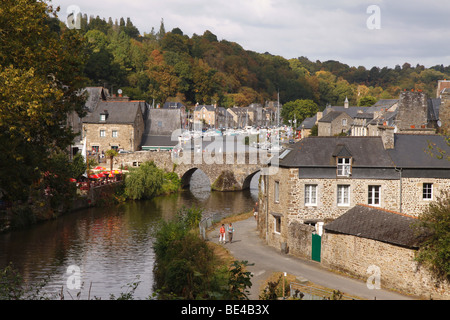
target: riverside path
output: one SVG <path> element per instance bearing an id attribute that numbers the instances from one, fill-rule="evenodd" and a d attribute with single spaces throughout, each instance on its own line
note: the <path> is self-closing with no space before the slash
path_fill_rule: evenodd
<path id="1" fill-rule="evenodd" d="M 364 281 L 357 280 L 334 273 L 322 267 L 319 263 L 298 258 L 284 254 L 272 247 L 266 245 L 262 239 L 258 237 L 256 226 L 256 222 L 253 217 L 242 221 L 238 221 L 233 223 L 235 230 L 232 243 L 227 243 L 224 245 L 234 257 L 236 260 L 247 261 L 254 266 L 248 266 L 248 270 L 253 274 L 249 298 L 251 300 L 258 300 L 260 287 L 263 282 L 274 272 L 284 272 L 294 275 L 299 279 L 303 279 L 322 286 L 335 290 L 339 290 L 344 294 L 370 300 L 413 300 L 414 298 L 384 289 L 369 289 Z M 218 243 L 219 237 L 219 229 L 213 229 L 208 234 L 209 240 Z"/>

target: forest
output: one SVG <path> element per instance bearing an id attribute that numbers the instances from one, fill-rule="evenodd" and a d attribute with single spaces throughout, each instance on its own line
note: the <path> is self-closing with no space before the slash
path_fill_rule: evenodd
<path id="1" fill-rule="evenodd" d="M 127 95 L 133 99 L 145 100 L 150 103 L 181 102 L 188 106 L 199 104 L 217 104 L 224 107 L 247 106 L 252 103 L 262 103 L 277 99 L 279 93 L 281 103 L 303 99 L 313 100 L 322 109 L 327 105 L 342 105 L 347 96 L 351 105 L 363 105 L 368 101 L 383 99 L 398 98 L 399 93 L 404 90 L 422 90 L 431 96 L 435 95 L 437 80 L 450 78 L 450 66 L 437 65 L 427 69 L 422 65 L 413 66 L 407 62 L 394 68 L 384 67 L 374 67 L 369 70 L 362 66 L 354 67 L 338 61 L 312 61 L 299 53 L 299 58 L 289 59 L 267 53 L 259 53 L 246 50 L 239 44 L 225 40 L 219 40 L 218 36 L 207 30 L 201 35 L 194 34 L 189 38 L 179 27 L 166 32 L 163 18 L 157 32 L 153 27 L 151 32 L 142 34 L 133 24 L 130 18 L 115 20 L 83 15 L 81 21 L 81 32 L 89 42 L 88 59 L 85 72 L 91 86 L 104 86 L 114 93 L 120 88 Z"/>

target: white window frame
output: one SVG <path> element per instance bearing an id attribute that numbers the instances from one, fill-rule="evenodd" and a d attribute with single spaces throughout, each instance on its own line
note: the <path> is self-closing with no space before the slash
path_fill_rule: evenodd
<path id="1" fill-rule="evenodd" d="M 352 159 L 350 158 L 338 157 L 337 160 L 337 176 L 340 177 L 348 177 L 351 175 L 351 171 Z"/>
<path id="2" fill-rule="evenodd" d="M 372 185 L 368 186 L 368 205 L 376 206 L 380 206 L 381 200 L 381 186 L 377 185 Z"/>
<path id="3" fill-rule="evenodd" d="M 100 121 L 106 121 L 106 114 L 100 114 Z"/>
<path id="4" fill-rule="evenodd" d="M 280 201 L 280 193 L 279 191 L 280 183 L 279 181 L 275 181 L 274 190 L 274 201 L 275 203 L 279 203 Z"/>
<path id="5" fill-rule="evenodd" d="M 100 131 L 100 137 L 104 138 L 105 136 L 106 138 L 106 130 L 102 129 Z"/>
<path id="6" fill-rule="evenodd" d="M 282 226 L 281 220 L 281 216 L 274 216 L 274 233 L 277 234 L 281 234 L 281 224 Z"/>
<path id="7" fill-rule="evenodd" d="M 433 197 L 433 183 L 423 183 L 422 190 L 422 200 L 427 201 L 432 201 Z"/>
<path id="8" fill-rule="evenodd" d="M 317 185 L 313 184 L 306 184 L 305 187 L 305 195 L 304 199 L 305 203 L 305 206 L 317 206 Z"/>
<path id="9" fill-rule="evenodd" d="M 350 204 L 350 185 L 338 185 L 337 188 L 337 205 L 340 206 L 349 206 Z"/>
<path id="10" fill-rule="evenodd" d="M 118 138 L 118 130 L 112 130 L 112 137 L 114 138 Z"/>

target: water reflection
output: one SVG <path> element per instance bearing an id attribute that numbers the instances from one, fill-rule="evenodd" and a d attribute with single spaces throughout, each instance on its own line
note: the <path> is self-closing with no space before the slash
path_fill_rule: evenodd
<path id="1" fill-rule="evenodd" d="M 126 285 L 136 280 L 138 274 L 141 282 L 136 293 L 135 298 L 146 298 L 152 293 L 154 252 L 152 248 L 153 234 L 159 220 L 172 218 L 180 207 L 194 205 L 203 209 L 204 215 L 219 215 L 224 216 L 251 210 L 257 198 L 257 186 L 259 174 L 253 178 L 250 190 L 230 193 L 211 192 L 209 184 L 200 170 L 192 175 L 191 189 L 178 194 L 156 198 L 150 201 L 131 202 L 112 208 L 93 208 L 66 215 L 55 220 L 46 222 L 21 231 L 0 235 L 0 267 L 4 267 L 11 261 L 29 283 L 35 283 L 50 275 L 49 281 L 43 290 L 47 293 L 56 295 L 62 289 L 66 299 L 74 299 L 80 290 L 68 290 L 67 285 L 68 276 L 67 269 L 72 264 L 80 267 L 83 286 L 80 298 L 87 299 L 88 295 L 108 299 L 111 294 L 118 295 L 127 291 Z"/>

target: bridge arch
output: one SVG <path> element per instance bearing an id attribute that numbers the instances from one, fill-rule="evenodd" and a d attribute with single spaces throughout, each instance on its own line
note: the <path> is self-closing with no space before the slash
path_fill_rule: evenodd
<path id="1" fill-rule="evenodd" d="M 261 171 L 259 168 L 258 170 L 252 173 L 245 178 L 242 185 L 242 189 L 245 190 L 249 189 L 250 187 L 251 182 L 254 177 Z"/>
<path id="2" fill-rule="evenodd" d="M 199 171 L 203 173 L 206 179 L 208 180 L 209 184 L 210 185 L 211 185 L 210 178 L 204 171 L 199 168 L 195 167 L 189 169 L 181 175 L 181 185 L 183 189 L 187 189 L 190 187 L 192 175 L 199 170 Z"/>

